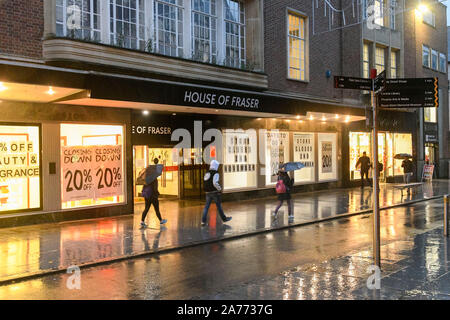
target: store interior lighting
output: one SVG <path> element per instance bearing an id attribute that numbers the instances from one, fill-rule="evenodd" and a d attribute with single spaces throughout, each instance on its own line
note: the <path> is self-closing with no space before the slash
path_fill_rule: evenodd
<path id="1" fill-rule="evenodd" d="M 50 86 L 48 91 L 46 93 L 50 95 L 56 94 L 55 93 L 55 92 L 52 88 L 51 86 Z"/>
<path id="2" fill-rule="evenodd" d="M 148 110 L 144 110 L 143 112 L 142 110 L 143 115 L 148 115 L 149 113 L 149 111 Z"/>
<path id="3" fill-rule="evenodd" d="M 3 91 L 4 91 L 8 88 L 4 86 L 3 82 L 0 82 L 0 92 Z"/>

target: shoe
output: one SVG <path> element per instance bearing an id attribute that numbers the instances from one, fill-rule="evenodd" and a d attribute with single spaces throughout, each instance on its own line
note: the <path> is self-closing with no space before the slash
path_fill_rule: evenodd
<path id="1" fill-rule="evenodd" d="M 224 221 L 224 222 L 228 222 L 228 221 L 232 220 L 232 217 L 226 217 Z"/>
<path id="2" fill-rule="evenodd" d="M 147 228 L 148 226 L 143 222 L 140 223 L 141 228 Z"/>
<path id="3" fill-rule="evenodd" d="M 206 226 L 207 223 L 202 221 L 201 224 L 201 226 Z"/>
<path id="4" fill-rule="evenodd" d="M 167 223 L 167 219 L 163 219 L 160 223 L 160 225 L 165 225 L 163 224 Z"/>

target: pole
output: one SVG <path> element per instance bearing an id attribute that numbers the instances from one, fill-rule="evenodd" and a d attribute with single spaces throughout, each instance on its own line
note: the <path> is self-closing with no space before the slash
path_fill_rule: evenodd
<path id="1" fill-rule="evenodd" d="M 373 114 L 373 177 L 373 254 L 374 264 L 380 268 L 381 268 L 380 255 L 380 225 L 379 202 L 379 198 L 378 171 L 378 146 L 377 123 L 377 105 L 375 97 L 375 80 L 372 76 L 372 88 L 371 95 Z"/>
<path id="2" fill-rule="evenodd" d="M 444 195 L 443 199 L 444 201 L 444 236 L 448 237 L 448 204 L 449 198 L 448 200 L 448 195 Z"/>

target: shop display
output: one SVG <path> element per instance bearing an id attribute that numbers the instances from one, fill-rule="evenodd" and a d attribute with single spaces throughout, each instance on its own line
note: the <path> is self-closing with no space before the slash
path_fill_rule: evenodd
<path id="1" fill-rule="evenodd" d="M 123 146 L 122 142 L 123 132 L 122 126 L 81 125 L 61 124 L 61 161 L 62 197 L 63 208 L 69 208 L 98 205 L 112 203 L 119 203 L 124 201 L 124 191 Z"/>
<path id="2" fill-rule="evenodd" d="M 337 133 L 318 133 L 318 144 L 319 152 L 318 156 L 319 162 L 319 181 L 328 181 L 337 179 Z"/>
<path id="3" fill-rule="evenodd" d="M 250 148 L 251 144 L 256 145 L 256 135 L 247 132 L 229 129 L 224 131 L 224 162 L 223 166 L 224 176 L 224 190 L 239 188 L 256 187 L 256 179 L 257 175 L 256 170 L 256 163 L 257 157 L 256 152 L 256 148 Z"/>
<path id="4" fill-rule="evenodd" d="M 294 179 L 295 183 L 314 182 L 315 178 L 314 151 L 314 147 L 315 141 L 313 133 L 293 133 L 294 149 L 294 162 L 300 162 L 306 166 L 300 170 L 294 170 Z"/>
<path id="5" fill-rule="evenodd" d="M 266 180 L 266 185 L 274 185 L 277 180 L 277 174 L 280 165 L 284 163 L 289 161 L 289 133 L 285 132 L 264 130 L 264 143 L 266 152 L 265 153 Z"/>
<path id="6" fill-rule="evenodd" d="M 41 208 L 41 179 L 40 152 L 40 131 L 39 126 L 27 125 L 19 125 L 7 126 L 0 125 L 0 213 L 4 212 L 21 210 L 36 209 Z"/>

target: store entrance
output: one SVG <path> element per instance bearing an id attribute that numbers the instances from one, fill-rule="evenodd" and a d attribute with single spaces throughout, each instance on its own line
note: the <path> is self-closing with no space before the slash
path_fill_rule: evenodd
<path id="1" fill-rule="evenodd" d="M 199 148 L 194 148 L 190 149 L 183 149 L 183 157 L 184 161 L 180 166 L 180 182 L 181 186 L 180 190 L 182 198 L 200 198 L 204 195 L 203 184 L 203 177 L 206 172 L 209 168 L 209 166 L 204 164 L 202 159 L 203 157 L 203 149 Z"/>
<path id="2" fill-rule="evenodd" d="M 168 148 L 151 148 L 147 146 L 134 146 L 133 153 L 134 166 L 133 168 L 135 201 L 139 202 L 144 200 L 143 199 L 141 194 L 143 185 L 136 184 L 136 180 L 140 173 L 149 165 L 153 164 L 153 161 L 156 157 L 164 167 L 164 170 L 162 174 L 158 179 L 158 189 L 160 193 L 160 198 L 176 199 L 180 197 L 179 186 L 179 167 L 176 161 L 177 157 L 175 157 L 173 153 L 176 149 Z"/>
<path id="3" fill-rule="evenodd" d="M 434 169 L 433 176 L 434 178 L 439 176 L 438 173 L 437 161 L 438 157 L 438 145 L 434 143 L 425 143 L 425 164 L 430 164 L 435 166 Z"/>

